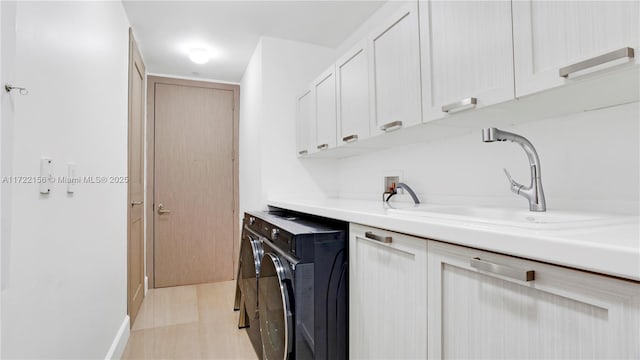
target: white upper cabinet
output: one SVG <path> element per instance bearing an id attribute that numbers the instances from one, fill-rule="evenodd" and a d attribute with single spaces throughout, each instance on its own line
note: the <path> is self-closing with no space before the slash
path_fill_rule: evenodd
<path id="1" fill-rule="evenodd" d="M 498 1 L 423 1 L 419 2 L 420 14 L 420 30 L 422 73 L 423 118 L 425 122 L 443 117 L 447 114 L 494 104 L 514 99 L 513 47 L 512 42 L 511 1 L 500 0 Z"/>
<path id="2" fill-rule="evenodd" d="M 417 1 L 407 3 L 373 32 L 369 39 L 370 51 L 370 78 L 372 91 L 371 112 L 371 135 L 417 124 L 421 122 L 420 58 Z"/>
<path id="3" fill-rule="evenodd" d="M 337 144 L 341 144 L 353 142 L 369 137 L 370 133 L 369 71 L 368 62 L 368 53 L 365 41 L 363 41 L 337 61 L 336 66 L 338 117 L 338 131 Z"/>
<path id="4" fill-rule="evenodd" d="M 315 124 L 312 124 L 312 98 L 311 91 L 307 90 L 302 95 L 298 97 L 297 102 L 296 127 L 296 133 L 297 137 L 296 142 L 297 146 L 296 150 L 298 156 L 304 156 L 314 152 L 312 148 L 312 139 L 315 139 Z"/>
<path id="5" fill-rule="evenodd" d="M 335 68 L 333 65 L 313 82 L 314 105 L 313 103 L 316 126 L 315 150 L 322 151 L 336 147 L 337 128 L 336 95 Z"/>
<path id="6" fill-rule="evenodd" d="M 513 2 L 513 25 L 516 80 L 516 96 L 522 96 L 565 84 L 579 79 L 581 74 L 601 72 L 605 69 L 618 68 L 623 64 L 637 63 L 640 26 L 640 1 L 553 1 L 529 0 Z M 635 50 L 635 58 L 628 57 L 629 53 L 626 47 Z"/>

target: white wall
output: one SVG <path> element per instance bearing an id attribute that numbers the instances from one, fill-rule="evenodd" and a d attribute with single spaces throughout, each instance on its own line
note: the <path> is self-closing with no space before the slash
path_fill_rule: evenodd
<path id="1" fill-rule="evenodd" d="M 308 196 L 333 196 L 337 194 L 338 185 L 334 180 L 336 175 L 332 171 L 335 161 L 317 159 L 310 162 L 299 162 L 296 156 L 296 99 L 330 62 L 334 55 L 333 49 L 296 42 L 266 37 L 263 41 L 263 101 L 264 117 L 262 137 L 264 143 L 262 167 L 266 198 L 284 195 L 295 196 L 304 194 Z"/>
<path id="2" fill-rule="evenodd" d="M 333 49 L 293 41 L 264 37 L 257 47 L 241 82 L 240 137 L 240 190 L 241 214 L 247 210 L 259 210 L 265 208 L 267 199 L 271 197 L 304 195 L 306 197 L 317 197 L 336 196 L 338 187 L 335 181 L 335 160 L 298 161 L 295 154 L 295 128 L 296 96 L 329 64 L 335 53 Z"/>
<path id="3" fill-rule="evenodd" d="M 541 160 L 542 178 L 548 209 L 554 209 L 638 213 L 640 178 L 640 104 L 634 103 L 599 110 L 532 122 L 502 129 L 523 135 L 531 141 L 537 149 Z M 528 209 L 527 200 L 511 193 L 502 169 L 507 167 L 516 181 L 528 185 L 530 171 L 525 153 L 518 145 L 508 142 L 482 143 L 479 123 L 478 132 L 434 142 L 410 145 L 339 160 L 340 197 L 376 200 L 380 199 L 384 173 L 397 171 L 403 174 L 403 180 L 414 188 L 423 202 L 429 203 L 507 206 Z M 407 194 L 401 200 L 410 201 Z"/>
<path id="4" fill-rule="evenodd" d="M 15 11 L 16 6 L 15 2 L 0 2 L 0 84 L 14 84 L 15 76 Z M 0 273 L 1 291 L 5 290 L 8 284 L 9 274 L 8 267 L 10 250 L 8 241 L 11 227 L 10 221 L 11 217 L 10 207 L 11 201 L 11 195 L 8 184 L 0 184 Z M 11 166 L 11 160 L 5 156 L 13 145 L 12 137 L 6 135 L 12 133 L 14 117 L 14 105 L 11 95 L 0 89 L 0 172 L 4 175 Z M 4 333 L 0 325 L 0 355 L 4 349 L 1 345 Z M 2 307 L 2 296 L 0 296 L 0 324 L 3 324 Z"/>
<path id="5" fill-rule="evenodd" d="M 9 44 L 14 42 L 9 40 L 16 37 L 12 29 L 12 21 L 15 5 L 14 3 L 1 2 L 0 5 L 0 84 L 5 84 L 11 81 L 8 77 L 10 63 L 6 57 L 6 54 L 14 54 L 15 52 Z M 6 122 L 12 121 L 13 117 L 13 113 L 9 95 L 5 92 L 0 92 L 0 170 L 4 164 L 1 154 L 3 153 L 2 148 L 5 144 L 2 138 L 3 131 L 2 126 Z M 0 185 L 0 292 L 4 287 L 4 276 L 6 272 L 3 269 L 3 257 L 5 253 L 3 249 L 4 242 L 3 242 L 5 227 L 3 226 L 4 222 L 3 216 L 5 215 L 3 207 L 3 189 L 4 185 Z M 2 298 L 0 295 L 0 324 L 2 324 Z M 0 327 L 0 354 L 2 354 L 2 332 Z"/>
<path id="6" fill-rule="evenodd" d="M 10 202 L 3 196 L 3 226 L 10 225 L 10 233 L 3 233 L 3 250 L 9 248 L 2 265 L 9 275 L 2 292 L 2 357 L 7 358 L 104 358 L 126 317 L 126 184 L 79 184 L 74 195 L 67 195 L 65 185 L 55 184 L 51 195 L 40 195 L 35 184 L 15 184 L 2 192 L 11 196 Z M 120 2 L 17 2 L 16 7 L 16 61 L 15 84 L 29 87 L 29 96 L 12 95 L 15 106 L 15 118 L 8 132 L 3 116 L 2 141 L 3 176 L 33 176 L 39 173 L 39 158 L 49 155 L 54 161 L 55 176 L 66 175 L 66 162 L 76 162 L 80 176 L 124 176 L 127 172 L 127 109 L 128 21 Z M 6 205 L 11 217 L 7 223 Z"/>
<path id="7" fill-rule="evenodd" d="M 240 214 L 241 218 L 245 211 L 262 209 L 264 196 L 262 190 L 261 173 L 261 150 L 262 146 L 261 135 L 262 85 L 262 41 L 259 41 L 242 78 L 240 86 L 239 153 L 239 188 Z"/>

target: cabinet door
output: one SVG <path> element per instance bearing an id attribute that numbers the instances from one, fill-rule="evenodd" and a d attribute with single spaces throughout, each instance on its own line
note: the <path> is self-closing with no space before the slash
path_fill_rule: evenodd
<path id="1" fill-rule="evenodd" d="M 513 2 L 513 26 L 516 81 L 516 96 L 522 96 L 565 84 L 578 79 L 580 74 L 596 72 L 603 69 L 615 69 L 623 63 L 628 65 L 635 60 L 623 57 L 615 61 L 596 60 L 589 69 L 564 77 L 559 74 L 561 68 L 617 50 L 630 47 L 635 49 L 636 60 L 640 56 L 638 52 L 640 19 L 640 1 L 558 1 L 528 0 Z"/>
<path id="2" fill-rule="evenodd" d="M 312 110 L 311 108 L 312 102 L 311 90 L 308 90 L 298 97 L 297 102 L 296 131 L 297 140 L 296 142 L 297 146 L 296 150 L 299 157 L 308 155 L 313 152 L 311 148 L 311 139 L 314 139 L 315 137 L 311 120 Z"/>
<path id="3" fill-rule="evenodd" d="M 313 92 L 315 100 L 314 107 L 316 126 L 316 139 L 315 146 L 318 151 L 323 151 L 336 146 L 337 123 L 336 104 L 335 69 L 333 65 L 331 68 L 324 72 L 313 84 Z"/>
<path id="4" fill-rule="evenodd" d="M 349 288 L 349 351 L 351 359 L 425 359 L 427 354 L 426 337 L 427 316 L 426 311 L 426 275 L 427 268 L 426 257 L 426 240 L 359 225 L 351 224 L 350 228 L 349 269 L 350 273 Z M 387 243 L 379 241 L 386 238 L 392 239 Z"/>
<path id="5" fill-rule="evenodd" d="M 418 25 L 417 0 L 408 3 L 372 33 L 369 42 L 370 48 L 370 74 L 372 87 L 371 114 L 372 123 L 370 131 L 373 135 L 421 123 L 421 107 L 419 31 Z"/>
<path id="6" fill-rule="evenodd" d="M 424 110 L 423 121 L 427 122 L 457 112 L 490 105 L 514 99 L 513 47 L 512 42 L 511 1 L 505 0 L 496 1 L 423 1 L 419 3 L 420 10 L 421 56 L 423 77 L 422 90 Z"/>
<path id="7" fill-rule="evenodd" d="M 640 284 L 477 250 L 430 241 L 428 246 L 429 284 L 428 300 L 429 310 L 429 358 L 540 359 L 572 359 L 639 358 L 640 351 Z M 530 281 L 525 279 L 529 270 Z"/>
<path id="8" fill-rule="evenodd" d="M 369 137 L 370 131 L 370 117 L 368 52 L 364 41 L 357 46 L 336 62 L 338 117 L 339 130 L 337 140 L 338 144 L 348 143 L 360 140 Z"/>

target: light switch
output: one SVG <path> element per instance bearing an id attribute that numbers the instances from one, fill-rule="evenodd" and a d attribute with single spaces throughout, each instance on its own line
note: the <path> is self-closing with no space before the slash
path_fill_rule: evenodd
<path id="1" fill-rule="evenodd" d="M 78 182 L 77 173 L 76 168 L 77 170 L 77 168 L 76 164 L 72 163 L 68 163 L 67 166 L 67 193 L 71 194 L 75 192 L 76 186 Z"/>
<path id="2" fill-rule="evenodd" d="M 42 194 L 50 194 L 53 181 L 53 163 L 52 159 L 48 158 L 41 158 L 40 163 L 40 171 L 39 192 Z"/>

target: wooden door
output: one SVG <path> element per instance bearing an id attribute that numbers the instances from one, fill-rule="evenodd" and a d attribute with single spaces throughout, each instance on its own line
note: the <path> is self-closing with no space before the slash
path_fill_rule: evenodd
<path id="1" fill-rule="evenodd" d="M 316 137 L 315 146 L 317 150 L 322 151 L 336 147 L 336 135 L 337 127 L 335 73 L 335 67 L 332 66 L 316 79 L 313 84 L 313 92 L 315 101 L 313 105 L 316 128 Z"/>
<path id="2" fill-rule="evenodd" d="M 428 335 L 429 359 L 608 359 L 639 358 L 640 348 L 640 284 L 473 249 L 430 241 L 428 245 L 428 289 L 429 323 Z M 531 275 L 528 282 L 524 276 L 529 270 Z"/>
<path id="3" fill-rule="evenodd" d="M 420 30 L 422 73 L 423 122 L 434 120 L 456 112 L 495 104 L 514 99 L 514 82 L 511 7 L 511 0 L 487 1 L 435 1 L 420 1 Z M 466 102 L 467 99 L 475 99 L 476 105 L 471 101 Z"/>
<path id="4" fill-rule="evenodd" d="M 371 131 L 373 135 L 421 123 L 422 119 L 421 110 L 421 90 L 418 12 L 417 1 L 410 1 L 374 31 L 369 39 L 370 53 L 370 82 L 373 86 L 371 105 L 372 124 Z"/>
<path id="5" fill-rule="evenodd" d="M 315 133 L 311 121 L 311 99 L 312 95 L 310 90 L 306 90 L 297 100 L 296 128 L 297 134 L 297 154 L 299 157 L 308 155 L 314 152 L 315 146 L 313 146 L 312 139 L 315 139 Z"/>
<path id="6" fill-rule="evenodd" d="M 130 325 L 132 326 L 142 303 L 144 296 L 145 273 L 144 268 L 145 255 L 144 246 L 144 123 L 144 98 L 145 66 L 143 62 L 131 30 L 130 29 L 129 82 L 128 128 L 128 242 L 127 254 L 128 261 L 128 289 L 127 296 Z"/>
<path id="7" fill-rule="evenodd" d="M 560 76 L 560 68 L 628 47 L 635 48 L 635 58 L 622 58 L 616 61 L 602 62 L 602 66 L 593 66 L 582 73 L 613 68 L 626 64 L 640 62 L 639 48 L 640 36 L 640 1 L 554 1 L 528 0 L 513 2 L 513 27 L 516 82 L 516 96 L 522 96 L 576 81 L 581 77 L 574 73 L 567 78 Z"/>
<path id="8" fill-rule="evenodd" d="M 155 287 L 162 287 L 230 280 L 234 274 L 235 183 L 234 158 L 235 135 L 234 128 L 234 115 L 238 86 L 186 81 L 172 82 L 154 81 L 155 99 L 154 111 L 155 121 L 155 220 L 154 271 Z"/>
<path id="9" fill-rule="evenodd" d="M 350 224 L 349 261 L 349 358 L 354 359 L 425 359 L 427 354 L 426 338 L 427 334 L 427 262 L 427 244 L 426 240 L 374 228 Z M 366 232 L 371 232 L 374 237 L 391 237 L 391 243 L 384 243 L 366 236 Z"/>
<path id="10" fill-rule="evenodd" d="M 368 59 L 368 53 L 366 43 L 364 40 L 336 62 L 338 122 L 338 135 L 337 140 L 338 144 L 349 143 L 368 138 L 370 133 L 370 111 Z"/>

